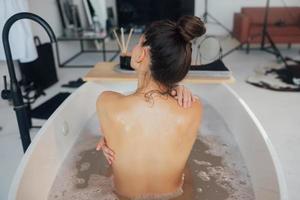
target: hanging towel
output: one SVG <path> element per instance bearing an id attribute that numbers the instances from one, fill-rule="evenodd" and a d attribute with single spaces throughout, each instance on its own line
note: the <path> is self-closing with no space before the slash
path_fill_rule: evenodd
<path id="1" fill-rule="evenodd" d="M 9 37 L 10 44 L 13 60 L 19 60 L 22 62 L 27 62 L 37 59 L 37 54 L 36 49 L 33 41 L 33 37 L 30 22 L 31 21 L 22 19 L 15 22 L 12 26 L 10 30 Z M 2 33 L 4 25 L 8 18 L 17 13 L 22 12 L 28 12 L 28 4 L 27 0 L 0 0 L 0 31 L 1 35 L 0 40 L 0 60 L 6 60 L 5 54 L 2 41 Z"/>

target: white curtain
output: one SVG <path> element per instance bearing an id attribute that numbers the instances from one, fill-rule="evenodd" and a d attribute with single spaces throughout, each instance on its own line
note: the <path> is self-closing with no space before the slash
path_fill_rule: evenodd
<path id="1" fill-rule="evenodd" d="M 21 19 L 12 25 L 9 35 L 10 46 L 12 52 L 12 56 L 14 60 L 19 60 L 22 62 L 28 62 L 33 60 L 37 58 L 36 48 L 33 41 L 33 37 L 30 22 L 30 20 L 25 20 Z M 4 25 L 8 18 L 17 13 L 22 12 L 28 12 L 28 4 L 27 0 L 0 0 L 0 34 L 1 32 L 0 39 L 0 60 L 6 60 L 2 40 L 2 33 Z"/>

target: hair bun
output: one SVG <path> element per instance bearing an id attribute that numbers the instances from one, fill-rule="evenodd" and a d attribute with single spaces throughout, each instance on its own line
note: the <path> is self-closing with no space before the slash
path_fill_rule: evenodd
<path id="1" fill-rule="evenodd" d="M 205 35 L 206 30 L 205 26 L 203 22 L 199 17 L 193 16 L 182 16 L 178 21 L 176 26 L 179 32 L 182 36 L 186 42 L 190 42 L 194 38 L 202 36 L 204 33 Z"/>

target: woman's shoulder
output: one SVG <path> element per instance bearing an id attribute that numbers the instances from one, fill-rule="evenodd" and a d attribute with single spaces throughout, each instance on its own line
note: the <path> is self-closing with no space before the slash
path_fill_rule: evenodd
<path id="1" fill-rule="evenodd" d="M 200 98 L 196 98 L 195 101 L 192 101 L 190 106 L 186 108 L 182 106 L 177 105 L 177 106 L 180 110 L 180 112 L 185 111 L 185 113 L 190 114 L 198 114 L 202 112 L 203 106 L 202 102 Z"/>
<path id="2" fill-rule="evenodd" d="M 203 105 L 200 99 L 197 99 L 197 100 L 193 102 L 191 106 L 188 108 L 182 108 L 186 110 L 186 111 L 184 115 L 184 120 L 182 120 L 182 124 L 187 128 L 188 132 L 190 131 L 192 133 L 199 128 L 200 125 L 202 120 L 203 110 Z"/>
<path id="3" fill-rule="evenodd" d="M 196 98 L 194 102 L 192 104 L 191 108 L 197 112 L 201 112 L 203 108 L 203 106 L 202 102 L 200 98 Z"/>
<path id="4" fill-rule="evenodd" d="M 179 112 L 181 113 L 185 120 L 183 120 L 184 123 L 193 122 L 195 122 L 201 120 L 203 111 L 203 105 L 200 99 L 197 99 L 193 102 L 192 102 L 191 106 L 187 108 L 180 107 L 180 111 Z"/>
<path id="5" fill-rule="evenodd" d="M 97 107 L 107 105 L 112 104 L 119 98 L 123 96 L 122 94 L 117 92 L 111 91 L 104 91 L 100 94 L 99 95 L 97 99 L 97 102 L 96 103 Z"/>
<path id="6" fill-rule="evenodd" d="M 103 99 L 104 97 L 104 99 L 117 97 L 122 96 L 124 96 L 122 94 L 114 91 L 103 91 L 103 93 L 102 91 L 100 95 L 99 93 L 98 99 L 101 98 Z"/>

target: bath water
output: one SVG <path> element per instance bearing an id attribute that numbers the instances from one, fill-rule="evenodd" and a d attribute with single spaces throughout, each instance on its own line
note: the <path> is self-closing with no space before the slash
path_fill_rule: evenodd
<path id="1" fill-rule="evenodd" d="M 204 101 L 204 110 L 202 124 L 196 141 L 194 145 L 186 166 L 184 173 L 185 173 L 182 189 L 174 193 L 158 196 L 147 196 L 135 199 L 184 200 L 255 200 L 253 189 L 251 185 L 251 178 L 248 174 L 247 169 L 241 154 L 232 134 L 221 117 L 216 110 Z M 79 136 L 59 170 L 48 196 L 48 200 L 129 200 L 117 194 L 114 190 L 113 181 L 111 169 L 102 153 L 95 150 L 96 145 L 100 138 L 98 128 L 96 113 L 90 120 Z"/>

